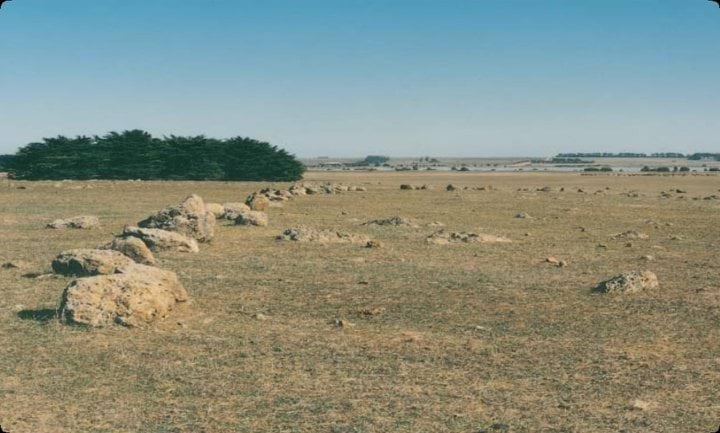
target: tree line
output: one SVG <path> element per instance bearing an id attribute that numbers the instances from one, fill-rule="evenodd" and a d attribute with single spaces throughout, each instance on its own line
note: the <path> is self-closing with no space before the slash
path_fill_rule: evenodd
<path id="1" fill-rule="evenodd" d="M 689 160 L 702 160 L 704 159 L 720 161 L 720 153 L 700 153 L 686 154 L 674 152 L 654 153 L 637 153 L 623 152 L 619 153 L 597 152 L 593 152 L 589 153 L 559 153 L 555 158 L 638 158 L 685 158 Z"/>
<path id="2" fill-rule="evenodd" d="M 121 132 L 111 132 L 103 136 L 79 136 L 72 138 L 61 136 L 49 138 L 23 146 L 16 154 L 0 160 L 3 170 L 9 171 L 12 177 L 25 180 L 98 179 L 189 180 L 276 181 L 293 181 L 301 179 L 305 168 L 293 155 L 266 142 L 240 137 L 225 139 L 216 139 L 203 136 L 167 136 L 159 139 L 141 129 Z"/>

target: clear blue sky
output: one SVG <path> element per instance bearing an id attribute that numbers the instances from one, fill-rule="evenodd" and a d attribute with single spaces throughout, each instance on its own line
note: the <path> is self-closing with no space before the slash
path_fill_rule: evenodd
<path id="1" fill-rule="evenodd" d="M 368 154 L 454 156 L 549 155 L 559 151 L 720 151 L 720 8 L 706 0 L 290 0 L 12 0 L 0 9 L 0 153 L 7 153 L 28 142 L 55 135 L 101 134 L 110 130 L 141 128 L 156 134 L 203 134 L 220 137 L 240 135 L 271 141 L 301 156 L 362 156 Z"/>

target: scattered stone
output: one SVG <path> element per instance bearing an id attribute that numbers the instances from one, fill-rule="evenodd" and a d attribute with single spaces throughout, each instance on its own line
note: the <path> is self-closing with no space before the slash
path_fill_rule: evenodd
<path id="1" fill-rule="evenodd" d="M 252 317 L 257 320 L 260 321 L 265 321 L 269 319 L 270 318 L 266 315 L 261 313 L 257 313 L 252 316 Z"/>
<path id="2" fill-rule="evenodd" d="M 653 403 L 644 401 L 639 399 L 636 399 L 631 402 L 630 406 L 632 410 L 646 411 L 650 410 L 655 406 Z"/>
<path id="3" fill-rule="evenodd" d="M 264 227 L 268 225 L 269 221 L 267 214 L 265 212 L 257 211 L 248 211 L 240 214 L 235 220 L 235 225 L 255 226 L 259 226 Z"/>
<path id="4" fill-rule="evenodd" d="M 394 217 L 379 219 L 372 220 L 365 223 L 362 225 L 388 226 L 404 226 L 412 228 L 419 228 L 419 225 L 415 221 L 411 219 L 398 216 L 394 216 Z"/>
<path id="5" fill-rule="evenodd" d="M 100 227 L 100 223 L 99 219 L 95 216 L 77 216 L 72 218 L 62 219 L 58 219 L 48 224 L 47 223 L 47 228 L 56 229 L 94 229 Z"/>
<path id="6" fill-rule="evenodd" d="M 386 310 L 384 307 L 375 307 L 373 308 L 365 308 L 358 310 L 358 314 L 364 316 L 374 316 L 383 314 Z"/>
<path id="7" fill-rule="evenodd" d="M 383 245 L 380 241 L 374 240 L 368 240 L 365 246 L 367 248 L 382 248 L 383 246 Z"/>
<path id="8" fill-rule="evenodd" d="M 551 192 L 552 190 L 552 188 L 548 186 L 544 186 L 546 187 L 538 188 L 537 191 L 540 192 Z"/>
<path id="9" fill-rule="evenodd" d="M 366 244 L 371 240 L 367 236 L 334 231 L 326 229 L 316 229 L 304 226 L 297 226 L 299 227 L 286 229 L 282 234 L 278 236 L 278 240 L 305 242 L 332 243 L 359 243 Z"/>
<path id="10" fill-rule="evenodd" d="M 30 263 L 27 262 L 23 260 L 14 260 L 3 263 L 0 267 L 0 268 L 8 270 L 25 270 L 30 268 L 31 267 Z"/>
<path id="11" fill-rule="evenodd" d="M 341 328 L 347 328 L 354 327 L 355 325 L 346 319 L 334 319 L 334 320 L 330 322 L 336 327 Z"/>
<path id="12" fill-rule="evenodd" d="M 557 267 L 566 267 L 568 263 L 564 260 L 557 259 L 556 257 L 550 256 L 545 259 L 545 262 L 556 266 Z"/>
<path id="13" fill-rule="evenodd" d="M 135 262 L 125 255 L 117 251 L 112 250 L 90 249 L 74 249 L 61 252 L 52 262 L 52 268 L 55 273 L 63 275 L 84 277 L 82 276 L 108 275 L 116 273 L 119 268 L 133 265 Z"/>
<path id="14" fill-rule="evenodd" d="M 118 251 L 131 259 L 137 263 L 151 266 L 155 265 L 156 261 L 152 253 L 145 243 L 141 239 L 134 237 L 118 238 L 113 239 L 111 242 L 100 247 L 102 249 Z"/>
<path id="15" fill-rule="evenodd" d="M 446 187 L 446 191 L 456 191 L 457 189 L 457 187 L 452 184 L 448 184 Z"/>
<path id="16" fill-rule="evenodd" d="M 644 255 L 639 259 L 646 261 L 654 261 L 655 259 L 653 255 Z"/>
<path id="17" fill-rule="evenodd" d="M 462 243 L 508 243 L 512 241 L 507 238 L 488 234 L 460 232 L 447 232 L 442 229 L 430 235 L 426 238 L 426 242 L 435 244 Z"/>
<path id="18" fill-rule="evenodd" d="M 179 233 L 190 237 L 202 242 L 211 241 L 214 235 L 215 219 L 215 215 L 211 212 L 207 210 L 204 202 L 200 196 L 192 194 L 183 201 L 180 205 L 168 207 L 138 223 L 138 227 L 149 229 L 160 229 Z"/>
<path id="19" fill-rule="evenodd" d="M 611 237 L 617 239 L 638 240 L 642 240 L 649 239 L 649 235 L 639 232 L 632 230 L 616 234 Z"/>
<path id="20" fill-rule="evenodd" d="M 533 217 L 528 214 L 524 212 L 521 212 L 517 214 L 516 213 L 515 218 L 520 219 L 532 219 Z"/>
<path id="21" fill-rule="evenodd" d="M 419 189 L 417 186 L 409 184 L 401 184 L 400 187 L 401 190 L 415 190 Z"/>
<path id="22" fill-rule="evenodd" d="M 158 229 L 150 229 L 128 226 L 123 229 L 122 238 L 135 237 L 143 241 L 150 250 L 155 251 L 163 251 L 170 250 L 180 252 L 186 252 L 195 253 L 200 251 L 196 240 L 183 235 L 179 233 Z"/>
<path id="23" fill-rule="evenodd" d="M 71 282 L 65 289 L 62 296 L 59 311 L 60 319 L 67 323 L 99 327 L 115 324 L 131 327 L 142 326 L 167 316 L 176 303 L 188 300 L 187 292 L 179 281 L 175 273 L 153 267 L 137 264 L 118 269 L 118 273 L 77 279 Z"/>
<path id="24" fill-rule="evenodd" d="M 655 289 L 659 287 L 659 283 L 656 275 L 649 271 L 633 271 L 621 274 L 606 281 L 602 282 L 596 287 L 596 291 L 604 293 L 634 293 L 642 291 Z"/>

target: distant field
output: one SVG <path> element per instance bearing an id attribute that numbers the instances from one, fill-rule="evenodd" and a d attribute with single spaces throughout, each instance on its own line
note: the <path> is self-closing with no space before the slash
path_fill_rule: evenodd
<path id="1" fill-rule="evenodd" d="M 473 171 L 488 171 L 513 172 L 524 171 L 579 172 L 589 166 L 611 166 L 615 171 L 638 172 L 643 166 L 656 167 L 688 167 L 701 173 L 706 168 L 720 168 L 720 161 L 700 160 L 690 160 L 682 158 L 579 158 L 590 163 L 573 164 L 549 162 L 550 158 L 529 157 L 503 158 L 456 158 L 443 157 L 437 158 L 438 162 L 430 163 L 423 161 L 420 165 L 429 165 L 438 170 L 449 170 L 452 166 L 459 167 L 465 165 Z M 317 171 L 338 170 L 334 163 L 349 165 L 364 158 L 357 158 L 310 158 L 300 160 L 311 169 L 309 170 Z M 411 166 L 419 161 L 419 158 L 392 157 L 388 164 L 393 167 Z M 548 162 L 531 162 L 548 158 Z M 382 167 L 378 170 L 393 170 L 393 168 Z"/>
<path id="2" fill-rule="evenodd" d="M 582 175 L 573 173 L 309 172 L 307 181 L 365 185 L 369 191 L 295 198 L 280 209 L 270 209 L 270 227 L 237 227 L 221 221 L 214 242 L 201 245 L 200 254 L 159 253 L 160 266 L 177 272 L 193 300 L 149 329 L 106 328 L 89 330 L 62 325 L 50 317 L 69 278 L 26 278 L 19 271 L 0 269 L 0 425 L 9 433 L 104 432 L 487 432 L 597 432 L 711 432 L 720 422 L 720 200 L 701 200 L 720 193 L 720 175 L 654 176 Z M 64 249 L 96 246 L 149 214 L 194 192 L 211 202 L 242 201 L 249 193 L 273 184 L 206 182 L 20 182 L 0 179 L 0 261 L 28 260 L 37 271 L 47 270 L 53 257 Z M 383 248 L 368 249 L 358 245 L 277 242 L 275 235 L 298 224 L 364 234 L 383 243 Z M 656 272 L 661 285 L 657 291 L 615 296 L 592 293 L 592 288 L 601 280 L 635 268 Z M 510 238 L 513 243 L 432 245 L 424 241 L 438 221 L 452 231 L 476 231 Z M 54 231 L 43 228 L 52 219 L 85 214 L 98 215 L 104 227 L 98 231 Z M 398 215 L 417 220 L 419 228 L 361 226 L 367 220 Z M 629 230 L 645 233 L 650 239 L 615 240 L 612 235 Z M 433 190 L 400 191 L 402 183 L 433 185 Z M 569 262 L 561 269 L 542 262 L 549 255 Z M 355 326 L 336 328 L 334 319 L 344 319 Z M 460 190 L 446 193 L 446 184 L 453 183 Z M 269 317 L 263 321 L 252 318 L 258 312 Z M 514 218 L 521 211 L 533 218 Z M 493 186 L 491 190 L 462 189 Z M 551 192 L 535 191 L 549 185 Z"/>

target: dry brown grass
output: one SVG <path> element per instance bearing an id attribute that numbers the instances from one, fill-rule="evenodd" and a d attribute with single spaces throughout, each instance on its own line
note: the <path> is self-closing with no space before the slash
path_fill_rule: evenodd
<path id="1" fill-rule="evenodd" d="M 368 186 L 368 192 L 301 197 L 270 213 L 269 227 L 238 227 L 221 221 L 215 241 L 196 254 L 159 254 L 160 265 L 178 272 L 193 300 L 154 328 L 85 330 L 48 320 L 68 279 L 28 279 L 19 271 L 0 269 L 0 424 L 9 432 L 491 432 L 710 432 L 720 421 L 720 408 L 716 398 L 720 380 L 720 202 L 689 199 L 718 193 L 720 176 L 582 176 L 575 174 L 367 173 L 309 173 L 310 180 L 342 181 Z M 4 181 L 0 186 L 0 261 L 23 258 L 42 271 L 61 249 L 101 245 L 124 226 L 194 192 L 213 202 L 238 201 L 267 184 L 166 182 L 70 182 L 55 188 L 52 182 L 27 183 Z M 357 245 L 278 242 L 273 238 L 284 229 L 299 224 L 365 234 L 382 242 L 385 248 L 367 249 Z M 591 290 L 600 280 L 631 269 L 650 269 L 659 276 L 661 289 L 627 296 L 599 295 Z M 424 242 L 431 221 L 442 221 L 451 231 L 476 231 L 510 237 L 513 243 L 431 245 Z M 49 220 L 81 214 L 99 215 L 104 229 L 94 231 L 54 231 L 43 228 Z M 422 228 L 361 226 L 364 221 L 398 215 L 418 220 Z M 611 235 L 629 230 L 648 233 L 648 240 L 616 241 Z M 443 187 L 451 182 L 459 187 L 493 185 L 497 190 L 445 192 Z M 660 190 L 687 189 L 686 200 L 659 198 Z M 433 191 L 399 191 L 400 183 L 434 184 Z M 541 262 L 550 255 L 570 263 L 562 268 Z M 547 185 L 557 188 L 552 193 L 516 191 Z M 340 329 L 331 322 L 338 317 L 355 324 Z M 526 211 L 533 219 L 513 218 Z M 632 189 L 639 197 L 623 196 Z"/>

